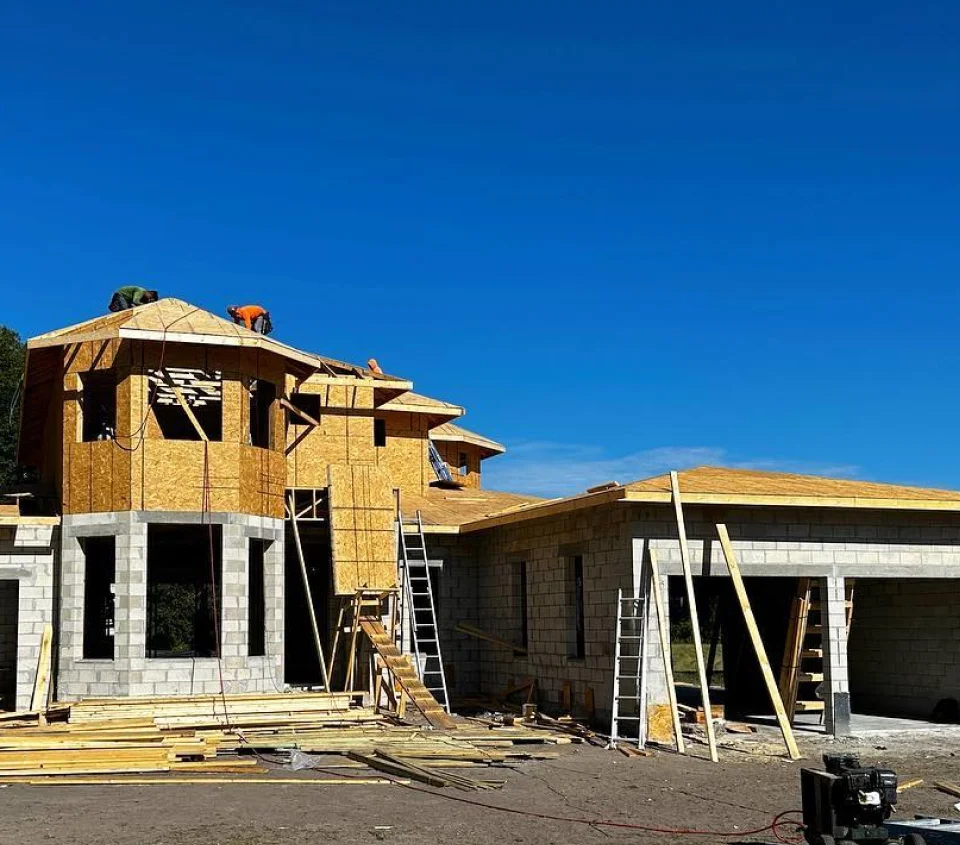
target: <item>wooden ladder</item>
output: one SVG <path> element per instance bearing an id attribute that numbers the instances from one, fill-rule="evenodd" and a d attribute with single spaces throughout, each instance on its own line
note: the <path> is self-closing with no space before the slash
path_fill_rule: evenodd
<path id="1" fill-rule="evenodd" d="M 452 729 L 457 727 L 456 723 L 446 712 L 417 674 L 409 658 L 398 649 L 391 636 L 385 629 L 379 618 L 368 616 L 361 616 L 358 624 L 406 695 L 420 711 L 429 723 L 437 728 Z"/>
<path id="2" fill-rule="evenodd" d="M 791 723 L 797 713 L 814 712 L 824 713 L 825 702 L 815 696 L 816 686 L 825 680 L 822 614 L 822 603 L 819 586 L 814 579 L 800 577 L 797 581 L 797 591 L 792 603 L 778 687 Z M 848 634 L 852 620 L 854 581 L 846 578 L 845 587 L 846 629 Z"/>

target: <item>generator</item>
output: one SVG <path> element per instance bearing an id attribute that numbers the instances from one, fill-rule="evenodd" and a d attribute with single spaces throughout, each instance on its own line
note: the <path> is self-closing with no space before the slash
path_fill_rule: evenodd
<path id="1" fill-rule="evenodd" d="M 801 787 L 804 836 L 809 845 L 887 845 L 893 843 L 908 845 L 925 845 L 923 837 L 912 833 L 902 838 L 892 838 L 884 823 L 894 810 L 897 800 L 897 774 L 891 770 L 862 765 L 858 754 L 824 754 L 823 758 L 824 770 L 801 768 Z"/>

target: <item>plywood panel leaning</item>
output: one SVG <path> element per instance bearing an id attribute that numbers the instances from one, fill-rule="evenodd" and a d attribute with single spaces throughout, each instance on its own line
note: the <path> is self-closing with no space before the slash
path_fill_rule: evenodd
<path id="1" fill-rule="evenodd" d="M 396 559 L 395 509 L 392 490 L 386 475 L 376 467 L 333 465 L 329 467 L 330 515 L 334 592 L 338 595 L 353 595 L 359 589 L 385 590 L 397 587 Z"/>

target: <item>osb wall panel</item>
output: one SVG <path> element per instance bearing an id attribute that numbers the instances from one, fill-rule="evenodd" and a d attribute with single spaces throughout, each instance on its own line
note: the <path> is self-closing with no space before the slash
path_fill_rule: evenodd
<path id="1" fill-rule="evenodd" d="M 52 384 L 53 394 L 48 408 L 44 431 L 44 443 L 42 480 L 53 487 L 62 502 L 65 483 L 65 466 L 63 428 L 64 412 L 64 400 L 63 379 L 59 377 Z"/>
<path id="2" fill-rule="evenodd" d="M 84 343 L 65 351 L 65 367 L 62 429 L 64 479 L 63 502 L 65 514 L 129 509 L 198 511 L 204 508 L 204 443 L 195 441 L 164 440 L 149 403 L 148 370 L 164 366 L 200 367 L 223 372 L 223 441 L 210 443 L 206 450 L 210 509 L 276 517 L 283 515 L 282 497 L 286 482 L 286 465 L 283 454 L 283 418 L 278 401 L 272 409 L 274 452 L 249 446 L 250 405 L 247 387 L 253 377 L 272 381 L 281 393 L 285 377 L 282 359 L 258 351 L 170 344 L 161 350 L 161 344 Z M 113 367 L 117 369 L 117 441 L 80 442 L 80 374 L 92 370 Z"/>
<path id="3" fill-rule="evenodd" d="M 381 415 L 386 423 L 386 445 L 375 449 L 377 466 L 386 472 L 393 486 L 407 492 L 418 494 L 436 477 L 429 462 L 427 439 L 428 435 L 428 421 L 423 415 L 403 412 Z"/>
<path id="4" fill-rule="evenodd" d="M 371 465 L 376 463 L 376 451 L 373 440 L 373 388 L 332 385 L 298 384 L 288 376 L 288 397 L 297 392 L 320 396 L 320 426 L 314 427 L 294 425 L 286 425 L 286 448 L 289 484 L 294 487 L 322 488 L 328 485 L 328 470 L 331 465 Z"/>
<path id="5" fill-rule="evenodd" d="M 456 479 L 463 483 L 465 487 L 479 489 L 481 485 L 481 460 L 479 447 L 472 444 L 459 443 L 447 441 L 440 441 L 435 444 L 441 456 L 447 463 Z M 467 458 L 467 474 L 460 473 L 460 456 L 462 452 Z"/>
<path id="6" fill-rule="evenodd" d="M 329 468 L 329 494 L 334 592 L 338 595 L 351 595 L 359 589 L 390 589 L 397 586 L 397 570 L 394 498 L 389 480 L 384 473 L 375 467 L 334 465 Z"/>

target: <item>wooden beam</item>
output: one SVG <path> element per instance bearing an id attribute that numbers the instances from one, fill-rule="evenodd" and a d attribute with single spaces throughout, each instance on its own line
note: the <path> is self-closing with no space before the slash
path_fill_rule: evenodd
<path id="1" fill-rule="evenodd" d="M 468 623 L 459 622 L 455 625 L 454 630 L 464 633 L 472 637 L 512 649 L 515 653 L 523 655 L 527 654 L 527 649 L 521 645 L 513 643 L 505 639 L 489 633 Z"/>
<path id="2" fill-rule="evenodd" d="M 205 442 L 209 442 L 209 438 L 197 419 L 193 411 L 187 403 L 179 386 L 174 383 L 168 374 L 164 372 L 163 377 L 166 384 L 171 390 L 193 426 L 197 432 L 201 440 Z"/>
<path id="3" fill-rule="evenodd" d="M 285 396 L 281 396 L 279 399 L 281 405 L 290 411 L 296 414 L 308 422 L 314 427 L 320 427 L 321 423 L 317 420 L 296 406 Z"/>
<path id="4" fill-rule="evenodd" d="M 720 522 L 716 527 L 727 565 L 751 640 L 758 659 L 763 676 L 790 758 L 795 760 L 801 757 L 794 735 L 763 644 L 746 591 L 742 575 L 732 547 L 726 526 Z"/>
<path id="5" fill-rule="evenodd" d="M 663 658 L 665 681 L 667 687 L 668 699 L 671 710 L 677 753 L 685 754 L 685 745 L 682 733 L 672 665 L 672 653 L 668 626 L 666 622 L 666 614 L 665 603 L 660 580 L 659 565 L 656 550 L 651 548 L 649 552 L 651 575 L 651 582 L 658 623 L 659 639 Z"/>
<path id="6" fill-rule="evenodd" d="M 47 708 L 52 661 L 52 648 L 53 628 L 51 624 L 46 624 L 43 629 L 41 639 L 34 687 L 32 695 L 30 709 L 42 714 Z"/>
<path id="7" fill-rule="evenodd" d="M 712 762 L 719 762 L 709 692 L 709 687 L 706 674 L 695 594 L 679 485 L 679 480 L 676 471 L 671 471 L 670 475 L 673 500 L 677 522 L 682 565 L 689 607 L 702 703 L 705 715 L 705 725 L 710 756 Z"/>
<path id="8" fill-rule="evenodd" d="M 311 589 L 296 516 L 293 491 L 289 491 L 288 498 L 291 524 L 298 556 L 314 642 L 323 677 L 324 684 L 326 691 L 330 692 L 330 680 L 321 642 Z"/>

